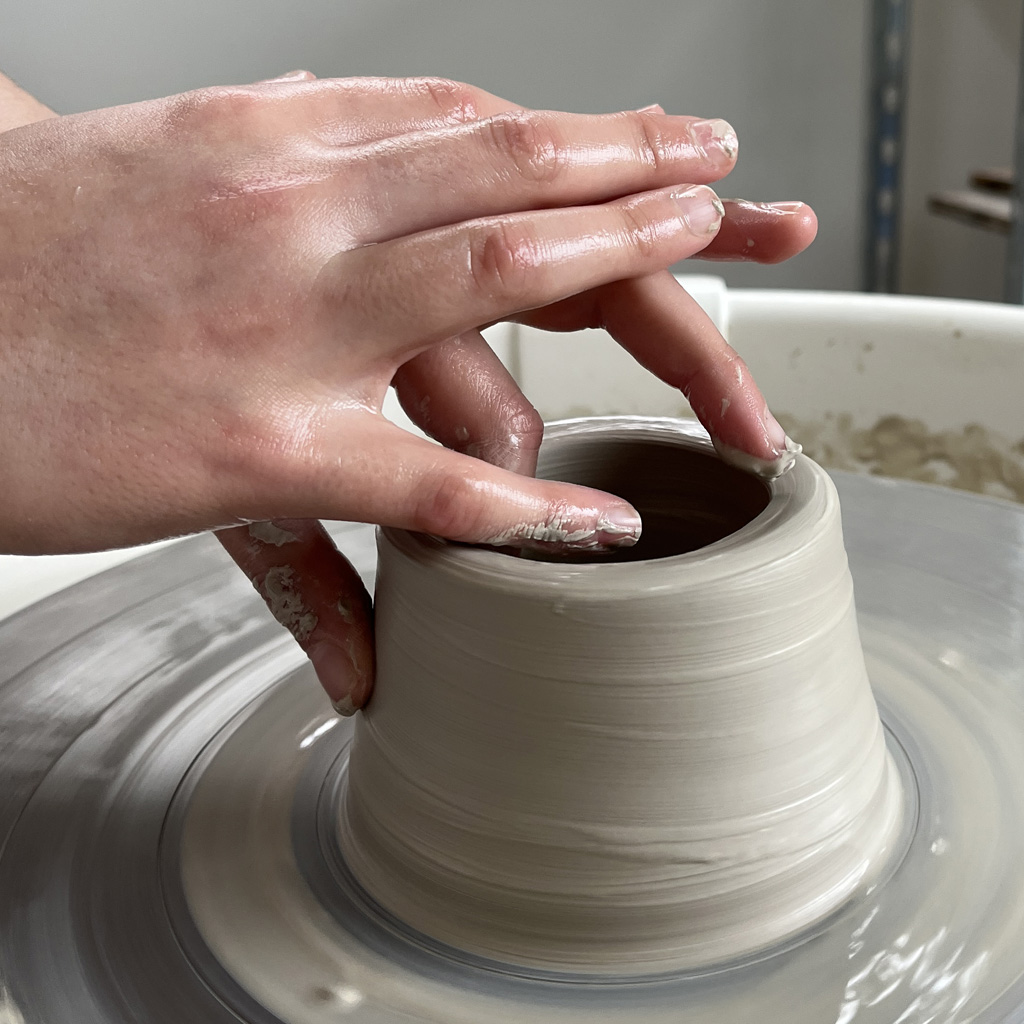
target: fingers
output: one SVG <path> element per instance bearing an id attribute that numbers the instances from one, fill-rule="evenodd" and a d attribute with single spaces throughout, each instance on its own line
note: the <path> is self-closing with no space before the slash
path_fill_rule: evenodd
<path id="1" fill-rule="evenodd" d="M 632 545 L 640 537 L 640 516 L 621 498 L 581 486 L 533 479 L 493 466 L 413 435 L 381 418 L 349 410 L 323 429 L 319 443 L 321 458 L 307 466 L 302 479 L 278 498 L 304 515 L 379 523 L 471 543 L 583 550 Z"/>
<path id="2" fill-rule="evenodd" d="M 278 621 L 289 630 L 309 656 L 325 691 L 340 714 L 351 715 L 369 699 L 374 678 L 374 654 L 371 600 L 354 568 L 336 548 L 321 524 L 315 520 L 284 519 L 218 531 L 215 535 L 241 569 L 245 572 Z"/>
<path id="3" fill-rule="evenodd" d="M 668 271 L 637 279 L 617 281 L 591 293 L 518 318 L 543 329 L 571 330 L 583 327 L 603 327 L 645 367 L 685 395 L 698 418 L 718 443 L 774 464 L 786 456 L 787 436 L 770 412 L 744 361 L 728 344 L 709 317 Z"/>
<path id="4" fill-rule="evenodd" d="M 415 424 L 446 447 L 516 473 L 532 476 L 536 468 L 537 454 L 543 434 L 543 421 L 479 332 L 470 331 L 459 337 L 442 343 L 416 357 L 400 368 L 393 381 L 400 402 Z"/>
<path id="5" fill-rule="evenodd" d="M 705 247 L 719 226 L 723 209 L 715 193 L 703 185 L 684 189 L 657 191 L 599 206 L 541 211 L 473 221 L 347 252 L 335 257 L 321 275 L 323 330 L 328 333 L 337 322 L 346 322 L 353 337 L 375 340 L 381 352 L 389 352 L 400 363 L 433 344 L 520 311 L 541 306 L 608 282 L 652 273 Z"/>
<path id="6" fill-rule="evenodd" d="M 724 339 L 712 321 L 670 273 L 663 273 L 643 279 L 616 283 L 601 295 L 602 315 L 608 330 L 638 361 L 668 383 L 680 389 L 709 433 L 722 443 L 768 460 L 777 460 L 786 450 L 786 435 L 768 411 L 766 402 L 742 359 Z"/>
<path id="7" fill-rule="evenodd" d="M 362 153 L 353 149 L 342 154 L 341 173 L 350 184 L 357 174 L 364 184 L 359 190 L 362 206 L 369 214 L 366 242 L 376 242 L 459 221 L 522 210 L 598 202 L 686 182 L 702 184 L 717 181 L 733 169 L 738 145 L 733 129 L 724 121 L 676 117 L 652 110 L 598 116 L 576 115 L 557 112 L 514 110 L 456 127 L 400 137 L 377 143 Z"/>
<path id="8" fill-rule="evenodd" d="M 817 231 L 817 220 L 812 208 L 801 202 L 756 203 L 744 200 L 722 200 L 726 211 L 720 231 L 708 246 L 695 256 L 702 260 L 729 261 L 747 261 L 768 264 L 778 263 L 788 259 L 802 251 L 813 241 Z"/>

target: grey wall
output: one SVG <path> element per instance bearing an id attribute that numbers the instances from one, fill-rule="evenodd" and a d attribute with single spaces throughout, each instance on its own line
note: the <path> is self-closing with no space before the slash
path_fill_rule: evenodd
<path id="1" fill-rule="evenodd" d="M 403 0 L 0 0 L 0 66 L 60 111 L 71 111 L 163 94 L 212 83 L 250 80 L 303 66 L 321 75 L 437 73 L 469 81 L 529 105 L 592 111 L 621 109 L 658 101 L 672 111 L 728 117 L 742 139 L 739 168 L 722 187 L 723 195 L 811 201 L 822 220 L 819 239 L 809 252 L 780 268 L 721 268 L 732 285 L 853 288 L 858 284 L 868 0 L 632 0 L 521 0 L 505 3 Z M 997 294 L 1003 243 L 924 215 L 924 190 L 957 184 L 972 165 L 1008 159 L 1021 0 L 919 0 L 916 14 L 908 185 L 905 286 L 915 292 Z"/>

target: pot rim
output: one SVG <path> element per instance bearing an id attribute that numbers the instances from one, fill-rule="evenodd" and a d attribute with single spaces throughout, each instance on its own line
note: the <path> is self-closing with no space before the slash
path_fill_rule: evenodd
<path id="1" fill-rule="evenodd" d="M 792 470 L 769 481 L 756 476 L 769 494 L 767 506 L 749 522 L 727 536 L 695 550 L 669 556 L 621 562 L 552 562 L 513 557 L 497 549 L 456 543 L 435 536 L 391 527 L 377 529 L 378 550 L 389 548 L 433 572 L 506 590 L 537 593 L 538 588 L 567 586 L 580 596 L 589 589 L 596 598 L 605 595 L 610 585 L 642 587 L 645 592 L 684 589 L 726 579 L 764 567 L 765 563 L 789 557 L 827 534 L 832 515 L 838 515 L 838 495 L 826 471 L 804 455 L 797 455 Z M 703 427 L 695 420 L 627 415 L 561 419 L 545 424 L 544 446 L 584 437 L 669 442 L 723 462 Z"/>

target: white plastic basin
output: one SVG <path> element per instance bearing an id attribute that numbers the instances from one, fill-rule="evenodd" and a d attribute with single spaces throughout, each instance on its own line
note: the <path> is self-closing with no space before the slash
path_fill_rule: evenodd
<path id="1" fill-rule="evenodd" d="M 939 483 L 1024 502 L 1024 308 L 992 303 L 940 299 L 794 291 L 728 290 L 719 278 L 689 277 L 682 279 L 748 363 L 775 413 L 810 455 L 830 467 Z M 525 391 L 546 419 L 591 414 L 693 415 L 681 395 L 648 374 L 600 330 L 554 336 L 528 327 L 514 330 L 509 358 Z"/>

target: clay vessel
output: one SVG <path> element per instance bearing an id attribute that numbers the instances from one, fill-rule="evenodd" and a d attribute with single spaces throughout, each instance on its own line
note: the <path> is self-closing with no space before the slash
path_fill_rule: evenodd
<path id="1" fill-rule="evenodd" d="M 620 418 L 568 421 L 548 428 L 539 474 L 610 490 L 632 501 L 644 518 L 644 535 L 637 547 L 604 560 L 572 563 L 525 558 L 394 530 L 380 533 L 377 593 L 378 679 L 373 701 L 358 721 L 339 827 L 343 857 L 371 898 L 418 933 L 476 956 L 545 970 L 622 975 L 658 973 L 705 967 L 756 954 L 805 930 L 873 881 L 891 853 L 903 802 L 861 654 L 836 490 L 819 466 L 800 455 L 792 471 L 770 483 L 725 465 L 696 427 L 677 421 Z"/>

